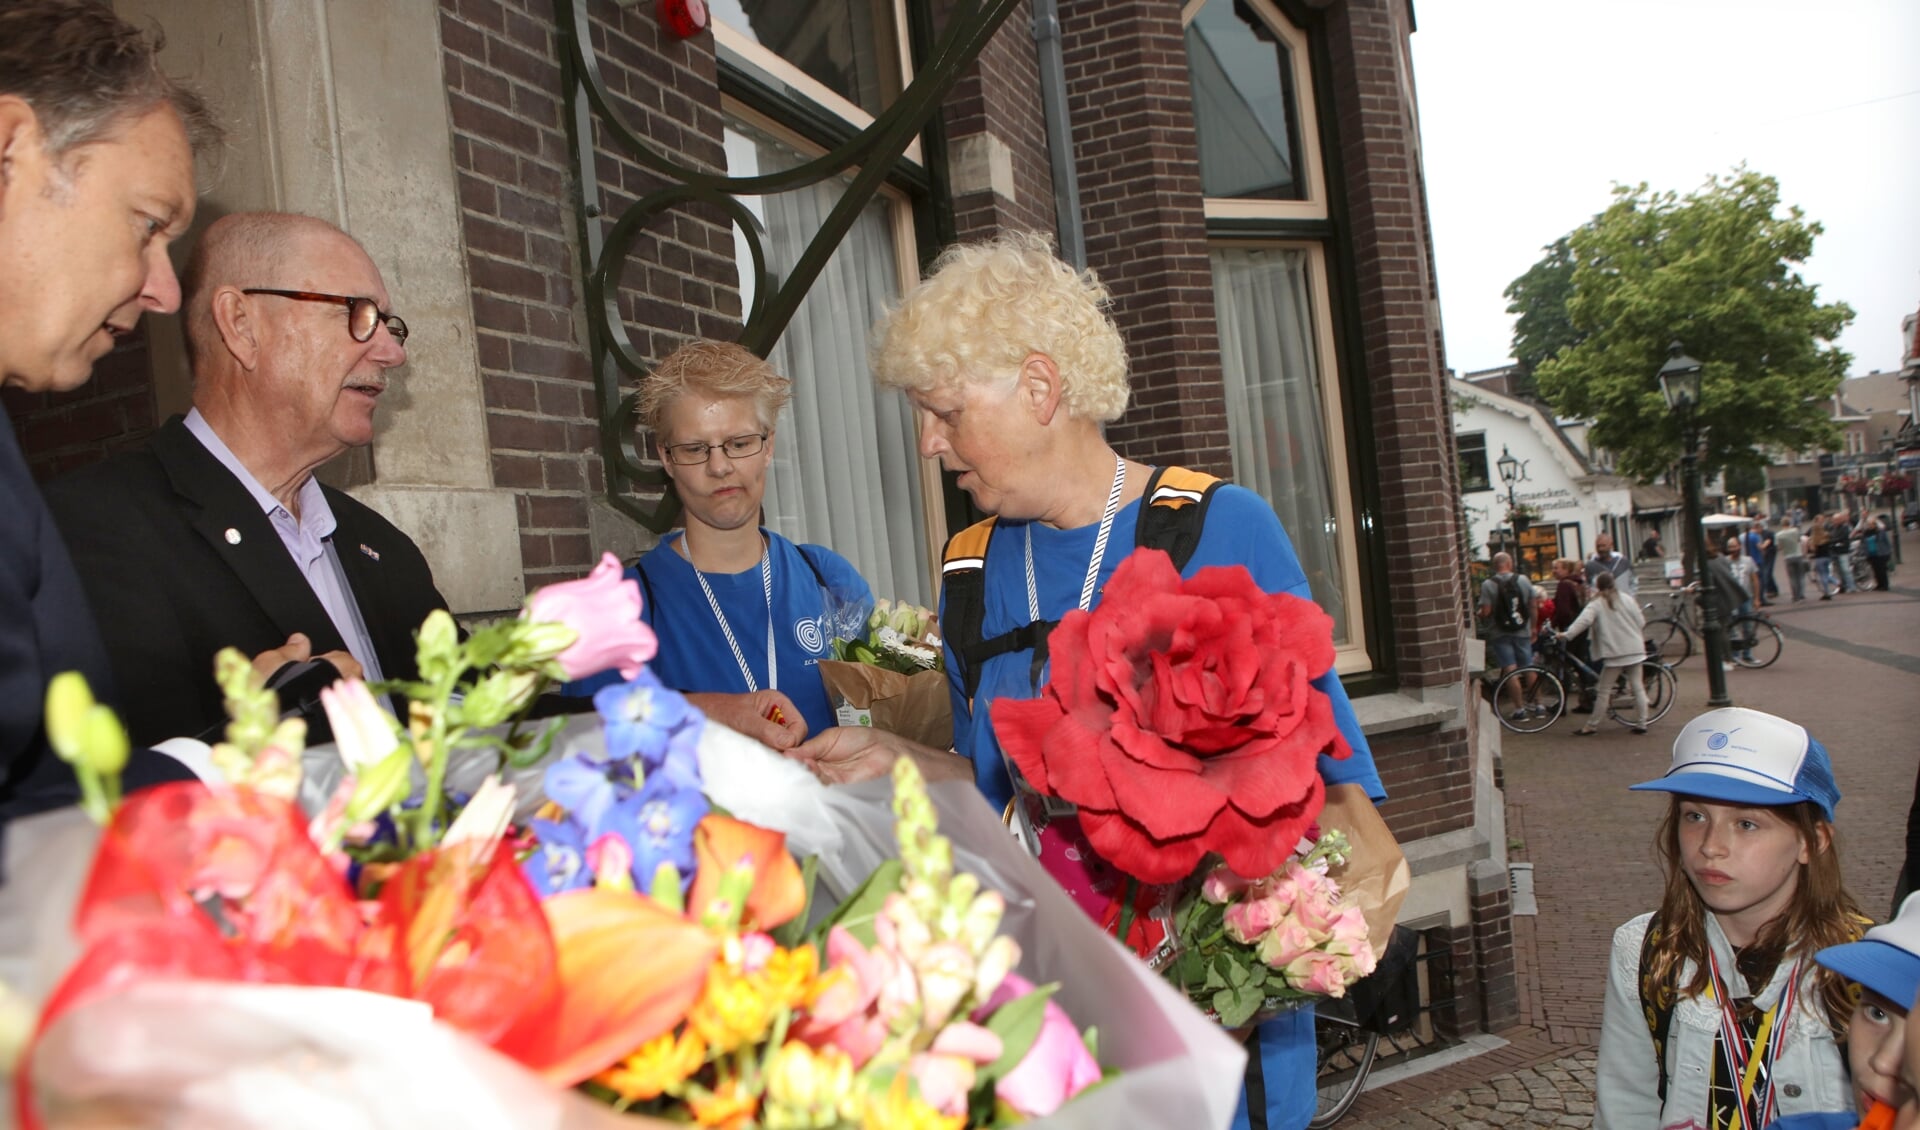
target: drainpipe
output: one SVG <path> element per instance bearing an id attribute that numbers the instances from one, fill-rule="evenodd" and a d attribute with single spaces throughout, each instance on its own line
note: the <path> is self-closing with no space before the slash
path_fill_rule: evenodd
<path id="1" fill-rule="evenodd" d="M 1033 33 L 1037 48 L 1040 89 L 1056 206 L 1056 228 L 1063 259 L 1078 269 L 1085 269 L 1087 260 L 1076 169 L 1073 155 L 1057 0 L 1034 0 Z"/>

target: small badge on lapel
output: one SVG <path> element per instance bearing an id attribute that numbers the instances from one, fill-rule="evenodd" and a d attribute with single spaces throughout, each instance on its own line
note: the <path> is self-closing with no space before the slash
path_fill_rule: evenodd
<path id="1" fill-rule="evenodd" d="M 229 527 L 224 532 L 224 539 L 230 545 L 237 545 L 241 543 L 242 539 L 241 533 L 235 528 Z"/>
<path id="2" fill-rule="evenodd" d="M 380 560 L 380 554 L 366 543 L 360 543 L 359 548 L 361 552 L 371 559 L 376 562 Z"/>

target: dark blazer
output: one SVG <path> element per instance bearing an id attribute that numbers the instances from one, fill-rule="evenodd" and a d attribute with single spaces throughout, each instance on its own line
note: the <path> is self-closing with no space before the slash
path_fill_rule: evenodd
<path id="1" fill-rule="evenodd" d="M 124 706 L 124 718 L 136 743 L 200 733 L 224 720 L 221 696 L 213 680 L 213 656 L 229 645 L 250 656 L 282 645 L 295 630 L 311 638 L 314 654 L 345 649 L 342 638 L 253 496 L 175 417 L 155 432 L 146 448 L 123 454 L 48 484 L 47 497 L 99 623 Z M 378 514 L 342 492 L 323 487 L 337 524 L 332 540 L 384 673 L 389 680 L 418 678 L 412 635 L 431 610 L 445 607 L 423 555 L 408 537 Z"/>
<path id="2" fill-rule="evenodd" d="M 9 819 L 77 802 L 79 794 L 73 771 L 49 750 L 42 722 L 46 684 L 54 674 L 75 669 L 84 674 L 98 699 L 115 702 L 109 662 L 69 555 L 40 492 L 31 479 L 5 408 L 0 406 L 0 826 Z M 184 766 L 164 755 L 136 749 L 122 778 L 128 789 L 161 780 L 190 778 Z"/>

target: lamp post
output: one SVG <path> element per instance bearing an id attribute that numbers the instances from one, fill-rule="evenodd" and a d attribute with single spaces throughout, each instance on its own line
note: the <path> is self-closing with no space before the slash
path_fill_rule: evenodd
<path id="1" fill-rule="evenodd" d="M 1503 444 L 1502 455 L 1496 461 L 1496 466 L 1500 479 L 1507 488 L 1509 506 L 1507 514 L 1508 544 L 1510 551 L 1517 556 L 1519 549 L 1519 531 L 1514 516 L 1516 509 L 1516 486 L 1521 477 L 1521 463 L 1511 455 L 1507 446 Z"/>
<path id="2" fill-rule="evenodd" d="M 1693 577 L 1703 612 L 1702 625 L 1711 707 L 1732 706 L 1725 678 L 1727 613 L 1707 574 L 1707 542 L 1701 519 L 1701 481 L 1698 463 L 1699 430 L 1695 416 L 1701 399 L 1702 363 L 1685 355 L 1678 341 L 1669 346 L 1669 357 L 1658 372 L 1659 387 L 1670 410 L 1679 418 L 1682 435 L 1684 517 L 1688 550 L 1693 559 Z"/>

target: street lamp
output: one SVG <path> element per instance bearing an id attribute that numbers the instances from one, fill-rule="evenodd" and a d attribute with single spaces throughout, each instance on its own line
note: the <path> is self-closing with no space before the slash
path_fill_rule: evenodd
<path id="1" fill-rule="evenodd" d="M 1669 346 L 1669 357 L 1658 372 L 1658 382 L 1667 405 L 1680 422 L 1683 446 L 1682 450 L 1684 509 L 1688 550 L 1693 559 L 1693 575 L 1703 613 L 1702 632 L 1704 638 L 1711 707 L 1732 706 L 1725 679 L 1727 613 L 1706 572 L 1706 538 L 1701 519 L 1701 482 L 1698 461 L 1699 431 L 1696 418 L 1701 399 L 1703 363 L 1684 354 L 1681 344 L 1676 341 Z"/>
<path id="2" fill-rule="evenodd" d="M 1511 455 L 1507 446 L 1503 444 L 1502 456 L 1496 460 L 1497 471 L 1501 480 L 1507 487 L 1509 506 L 1507 514 L 1508 546 L 1511 552 L 1517 557 L 1519 552 L 1518 524 L 1515 518 L 1515 491 L 1517 483 L 1521 478 L 1521 463 Z"/>

